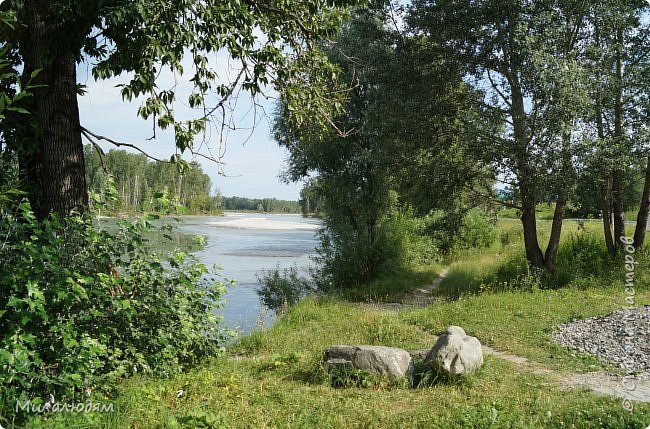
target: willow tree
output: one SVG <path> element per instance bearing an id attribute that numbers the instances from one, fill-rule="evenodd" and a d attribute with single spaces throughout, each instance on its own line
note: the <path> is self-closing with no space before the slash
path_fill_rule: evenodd
<path id="1" fill-rule="evenodd" d="M 284 115 L 288 110 L 281 104 L 276 118 L 276 140 L 290 151 L 286 178 L 295 181 L 316 176 L 318 181 L 307 188 L 319 197 L 325 226 L 321 239 L 319 266 L 321 277 L 333 285 L 348 286 L 365 282 L 405 262 L 407 253 L 400 247 L 407 238 L 406 228 L 395 221 L 397 209 L 406 207 L 424 216 L 433 210 L 443 210 L 449 215 L 437 225 L 452 228 L 464 205 L 464 188 L 471 186 L 484 176 L 483 164 L 467 144 L 467 124 L 462 118 L 470 117 L 478 124 L 488 126 L 488 122 L 474 106 L 479 95 L 465 84 L 456 65 L 438 45 L 406 32 L 400 24 L 398 6 L 388 1 L 376 1 L 367 8 L 356 9 L 350 20 L 328 46 L 331 60 L 340 66 L 346 79 L 353 83 L 343 114 L 336 117 L 338 126 L 350 133 L 345 139 L 333 133 L 319 133 L 308 126 L 294 127 L 286 124 Z"/>
<path id="2" fill-rule="evenodd" d="M 195 136 L 205 131 L 209 120 L 224 109 L 224 103 L 234 92 L 243 89 L 255 96 L 269 86 L 283 93 L 298 113 L 292 117 L 298 122 L 311 118 L 326 118 L 333 104 L 323 84 L 332 79 L 335 71 L 310 41 L 330 35 L 343 19 L 347 1 L 312 0 L 297 2 L 214 0 L 8 0 L 0 3 L 0 11 L 16 16 L 16 25 L 0 28 L 1 44 L 10 48 L 15 69 L 22 71 L 20 82 L 3 82 L 4 86 L 23 87 L 29 82 L 34 88 L 32 97 L 23 99 L 23 108 L 32 115 L 16 112 L 2 120 L 3 149 L 17 153 L 22 175 L 36 213 L 42 218 L 52 211 L 65 215 L 74 209 L 83 210 L 88 198 L 84 173 L 82 135 L 94 140 L 101 137 L 83 127 L 79 118 L 77 96 L 84 92 L 77 80 L 76 67 L 82 61 L 89 62 L 95 79 L 106 79 L 126 73 L 132 78 L 121 90 L 122 97 L 130 101 L 141 96 L 144 100 L 138 113 L 142 118 L 152 120 L 154 129 L 174 129 L 177 161 L 185 150 L 195 152 Z M 185 100 L 180 100 L 173 86 L 161 88 L 160 75 L 186 76 L 193 89 Z M 235 77 L 220 76 L 215 65 L 219 52 L 239 62 L 232 72 Z M 175 108 L 182 101 L 195 110 L 196 115 L 188 119 L 177 116 Z M 304 70 L 319 71 L 310 73 L 308 81 Z"/>

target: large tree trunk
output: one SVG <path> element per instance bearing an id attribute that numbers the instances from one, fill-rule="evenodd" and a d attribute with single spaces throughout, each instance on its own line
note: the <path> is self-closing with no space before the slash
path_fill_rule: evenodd
<path id="1" fill-rule="evenodd" d="M 623 124 L 624 110 L 623 87 L 623 62 L 621 48 L 623 37 L 622 30 L 618 29 L 616 36 L 617 41 L 616 56 L 616 78 L 615 82 L 616 90 L 616 96 L 614 108 L 614 130 L 615 144 L 622 146 L 625 135 Z M 623 179 L 624 171 L 621 169 L 614 169 L 612 176 L 612 205 L 614 220 L 614 239 L 617 246 L 622 247 L 621 237 L 625 235 L 625 223 L 623 197 Z"/>
<path id="2" fill-rule="evenodd" d="M 562 152 L 559 189 L 554 214 L 548 246 L 544 255 L 545 261 L 545 268 L 551 272 L 555 272 L 557 254 L 559 247 L 564 216 L 570 188 L 574 175 L 573 166 L 571 158 L 571 134 L 573 126 L 573 121 L 570 121 L 565 127 L 562 134 Z"/>
<path id="3" fill-rule="evenodd" d="M 521 218 L 524 235 L 524 242 L 527 260 L 531 267 L 544 268 L 544 257 L 538 242 L 536 222 L 536 187 L 534 175 L 530 168 L 527 148 L 528 140 L 524 99 L 516 73 L 512 73 L 508 77 L 512 95 L 511 115 L 513 124 L 513 130 L 515 142 L 518 148 L 517 159 L 516 158 L 519 191 L 522 204 L 522 214 Z"/>
<path id="4" fill-rule="evenodd" d="M 73 210 L 83 211 L 88 202 L 82 142 L 81 138 L 76 85 L 76 58 L 72 53 L 56 51 L 54 46 L 64 34 L 57 34 L 56 24 L 43 15 L 40 7 L 32 7 L 28 13 L 26 37 L 19 47 L 24 58 L 24 75 L 27 79 L 34 70 L 41 70 L 33 83 L 44 86 L 33 90 L 32 112 L 36 123 L 36 129 L 32 131 L 31 147 L 22 153 L 20 157 L 22 163 L 21 168 L 26 179 L 32 207 L 39 218 L 45 218 L 51 211 L 66 217 Z"/>
<path id="5" fill-rule="evenodd" d="M 649 156 L 646 170 L 645 183 L 640 206 L 637 217 L 637 222 L 635 230 L 633 246 L 637 249 L 643 247 L 648 223 L 648 217 L 650 210 L 650 158 Z"/>
<path id="6" fill-rule="evenodd" d="M 535 204 L 525 203 L 522 206 L 522 214 L 521 219 L 524 232 L 524 242 L 527 260 L 532 267 L 539 268 L 544 268 L 544 257 L 540 248 L 537 235 L 536 221 Z"/>

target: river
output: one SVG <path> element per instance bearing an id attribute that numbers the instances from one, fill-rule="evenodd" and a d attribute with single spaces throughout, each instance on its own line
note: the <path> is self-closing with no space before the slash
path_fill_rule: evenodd
<path id="1" fill-rule="evenodd" d="M 263 321 L 265 327 L 272 323 L 273 315 L 269 312 L 262 314 L 263 309 L 256 292 L 259 285 L 255 274 L 261 271 L 275 268 L 278 264 L 282 268 L 296 266 L 306 273 L 316 246 L 316 233 L 320 223 L 317 219 L 304 218 L 299 215 L 269 214 L 227 213 L 218 217 L 194 216 L 184 216 L 179 231 L 188 234 L 200 234 L 206 237 L 207 245 L 193 254 L 208 267 L 217 264 L 223 268 L 220 274 L 225 278 L 236 280 L 237 285 L 229 290 L 224 297 L 226 304 L 219 312 L 223 317 L 225 326 L 240 333 L 248 333 Z"/>

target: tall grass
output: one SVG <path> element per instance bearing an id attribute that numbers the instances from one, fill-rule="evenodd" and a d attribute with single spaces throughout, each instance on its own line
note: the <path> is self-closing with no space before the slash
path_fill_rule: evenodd
<path id="1" fill-rule="evenodd" d="M 463 295 L 485 292 L 500 292 L 513 290 L 554 289 L 566 287 L 603 287 L 624 281 L 624 265 L 622 257 L 612 258 L 608 256 L 600 225 L 595 223 L 565 222 L 557 258 L 557 266 L 555 272 L 531 272 L 526 261 L 520 222 L 501 220 L 499 224 L 499 239 L 488 248 L 463 250 L 450 255 L 446 262 L 450 265 L 450 271 L 437 292 L 440 297 L 456 299 Z M 639 263 L 636 272 L 637 283 L 642 287 L 649 285 L 648 274 L 649 263 L 646 250 L 637 254 L 636 258 Z M 539 243 L 547 243 L 551 222 L 539 222 Z"/>

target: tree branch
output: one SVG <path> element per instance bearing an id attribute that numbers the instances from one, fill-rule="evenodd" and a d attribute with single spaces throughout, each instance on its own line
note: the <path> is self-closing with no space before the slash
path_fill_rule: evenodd
<path id="1" fill-rule="evenodd" d="M 148 158 L 158 162 L 167 163 L 172 163 L 169 161 L 160 159 L 153 156 L 144 151 L 135 145 L 130 143 L 118 142 L 105 136 L 99 135 L 90 131 L 82 126 L 81 131 L 82 135 L 88 139 L 97 149 L 97 141 L 100 140 L 106 141 L 118 147 L 128 147 L 137 150 Z"/>
<path id="2" fill-rule="evenodd" d="M 509 208 L 513 208 L 515 209 L 522 210 L 522 207 L 509 202 L 500 200 L 492 196 L 481 193 L 470 187 L 466 185 L 465 187 L 471 192 L 480 198 L 491 203 L 496 204 L 503 205 Z"/>

